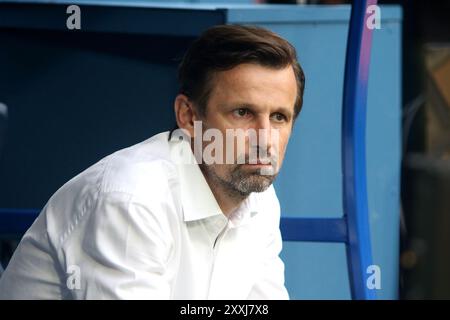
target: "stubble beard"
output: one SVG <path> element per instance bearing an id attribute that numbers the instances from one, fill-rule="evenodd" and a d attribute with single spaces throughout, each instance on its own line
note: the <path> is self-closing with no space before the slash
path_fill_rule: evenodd
<path id="1" fill-rule="evenodd" d="M 243 199 L 249 196 L 253 192 L 262 192 L 268 189 L 275 179 L 277 175 L 265 175 L 261 174 L 261 169 L 257 169 L 245 170 L 241 164 L 233 165 L 224 165 L 232 168 L 225 174 L 219 174 L 218 171 L 214 165 L 209 165 L 203 164 L 199 166 L 210 182 L 217 186 L 233 198 L 239 199 Z"/>

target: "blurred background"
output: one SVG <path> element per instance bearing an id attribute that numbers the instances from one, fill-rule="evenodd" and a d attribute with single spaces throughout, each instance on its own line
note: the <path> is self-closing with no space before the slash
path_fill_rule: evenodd
<path id="1" fill-rule="evenodd" d="M 0 1 L 0 208 L 5 212 L 14 209 L 25 214 L 42 207 L 55 190 L 74 175 L 113 151 L 140 141 L 157 132 L 170 129 L 173 119 L 171 112 L 161 112 L 159 108 L 148 109 L 148 105 L 170 106 L 177 89 L 175 83 L 176 64 L 187 46 L 202 29 L 217 23 L 257 23 L 279 32 L 296 46 L 307 75 L 305 110 L 285 165 L 287 173 L 276 181 L 284 216 L 310 216 L 314 211 L 319 216 L 342 215 L 339 138 L 339 124 L 343 71 L 350 1 L 328 0 L 268 1 L 236 1 L 219 1 L 227 5 L 252 5 L 251 9 L 230 9 L 226 13 L 207 10 L 197 6 L 204 4 L 221 7 L 218 1 L 166 1 L 194 8 L 186 25 L 184 13 L 176 10 L 143 11 L 155 20 L 142 23 L 148 32 L 140 32 L 141 25 L 131 23 L 136 12 L 125 8 L 121 14 L 126 20 L 105 31 L 102 25 L 111 22 L 101 9 L 92 9 L 99 19 L 91 22 L 89 32 L 67 34 L 51 20 L 53 8 L 40 6 L 38 1 Z M 369 199 L 375 262 L 386 269 L 380 299 L 450 299 L 450 1 L 401 1 L 380 1 L 382 23 L 380 31 L 375 30 L 370 76 L 368 133 L 369 145 Z M 299 246 L 286 242 L 284 254 L 287 272 L 287 285 L 293 298 L 334 299 L 348 298 L 348 289 L 342 248 L 335 247 Z M 0 262 L 5 268 L 21 236 L 19 215 L 17 225 L 2 225 L 0 212 Z M 254 6 L 264 6 L 269 4 L 299 6 L 298 11 L 279 9 L 254 10 Z M 20 21 L 1 12 L 5 7 L 20 16 L 21 9 L 28 8 Z M 128 1 L 139 7 L 154 1 Z M 336 271 L 329 272 L 323 266 L 336 265 Z M 301 182 L 291 183 L 297 173 Z M 317 111 L 308 111 L 308 105 L 315 106 Z M 123 33 L 124 25 L 132 31 Z M 105 117 L 108 107 L 114 110 Z M 24 5 L 16 8 L 11 3 Z"/>

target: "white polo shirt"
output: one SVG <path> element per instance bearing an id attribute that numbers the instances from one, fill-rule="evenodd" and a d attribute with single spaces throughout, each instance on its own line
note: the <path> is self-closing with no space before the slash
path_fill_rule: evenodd
<path id="1" fill-rule="evenodd" d="M 189 143 L 175 139 L 168 141 L 169 133 L 164 131 L 143 142 L 109 155 L 69 181 L 54 194 L 21 241 L 0 281 L 0 299 L 268 299 L 289 299 L 284 284 L 284 266 L 279 256 L 282 244 L 279 228 L 280 208 L 273 186 L 261 193 L 252 193 L 228 219 L 222 212 L 197 164 L 183 164 L 173 160 L 173 150 L 190 150 Z"/>

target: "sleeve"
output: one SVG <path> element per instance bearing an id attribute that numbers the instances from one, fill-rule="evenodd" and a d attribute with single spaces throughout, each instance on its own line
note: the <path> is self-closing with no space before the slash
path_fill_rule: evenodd
<path id="1" fill-rule="evenodd" d="M 280 255 L 282 248 L 282 239 L 279 226 L 280 220 L 280 206 L 274 190 L 273 191 L 273 196 L 270 207 L 270 216 L 273 217 L 268 223 L 267 229 L 268 231 L 265 238 L 265 246 L 262 269 L 260 274 L 247 299 L 254 300 L 285 300 L 290 299 L 285 285 L 284 272 L 284 264 L 279 255 Z"/>
<path id="2" fill-rule="evenodd" d="M 170 209 L 167 204 L 157 201 L 152 205 L 135 200 L 130 194 L 114 192 L 100 195 L 94 208 L 79 233 L 74 235 L 71 240 L 65 245 L 64 264 L 68 274 L 67 285 L 73 298 L 80 299 L 169 299 L 171 295 L 170 284 L 174 275 L 170 263 L 173 256 L 173 234 L 172 229 L 175 222 L 170 220 Z"/>

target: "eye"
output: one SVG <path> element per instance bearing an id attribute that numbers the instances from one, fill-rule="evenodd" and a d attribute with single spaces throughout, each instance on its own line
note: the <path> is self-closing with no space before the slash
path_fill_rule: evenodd
<path id="1" fill-rule="evenodd" d="M 247 108 L 239 108 L 235 110 L 234 109 L 233 114 L 236 116 L 241 118 L 244 117 L 248 116 L 250 112 L 249 111 Z"/>
<path id="2" fill-rule="evenodd" d="M 273 113 L 273 117 L 275 121 L 280 122 L 287 121 L 287 117 L 283 114 L 278 112 L 274 114 Z"/>

